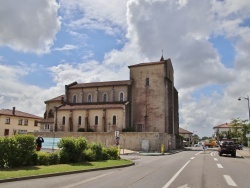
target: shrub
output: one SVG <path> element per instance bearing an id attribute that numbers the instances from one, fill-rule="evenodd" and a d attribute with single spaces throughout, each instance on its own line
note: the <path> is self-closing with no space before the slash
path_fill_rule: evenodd
<path id="1" fill-rule="evenodd" d="M 54 152 L 56 153 L 49 153 L 49 165 L 54 165 L 59 163 L 59 158 L 58 154 L 59 156 L 58 152 Z"/>
<path id="2" fill-rule="evenodd" d="M 127 127 L 129 128 L 122 129 L 122 132 L 135 132 L 133 128 L 131 127 Z"/>
<path id="3" fill-rule="evenodd" d="M 60 163 L 71 163 L 80 162 L 84 160 L 83 152 L 87 147 L 87 141 L 85 138 L 81 137 L 77 138 L 62 138 L 58 144 L 58 147 L 61 148 L 59 155 L 60 155 Z"/>
<path id="4" fill-rule="evenodd" d="M 108 153 L 109 159 L 115 160 L 119 158 L 118 153 L 118 149 L 115 147 L 111 147 L 109 148 L 105 148 L 107 155 Z"/>
<path id="5" fill-rule="evenodd" d="M 91 150 L 93 149 L 88 148 L 90 149 L 88 149 L 84 151 L 83 150 L 84 159 L 87 161 L 95 161 L 95 153 Z"/>
<path id="6" fill-rule="evenodd" d="M 1 153 L 2 153 L 0 157 L 0 166 L 1 168 L 6 167 L 12 168 L 14 167 L 31 165 L 33 160 L 32 159 L 33 156 L 35 152 L 34 149 L 35 148 L 34 137 L 33 135 L 17 135 L 10 137 L 1 139 Z"/>
<path id="7" fill-rule="evenodd" d="M 38 165 L 49 165 L 49 154 L 46 152 L 40 152 L 42 151 L 38 152 Z"/>
<path id="8" fill-rule="evenodd" d="M 79 132 L 85 132 L 85 129 L 84 128 L 80 128 L 76 131 Z"/>
<path id="9" fill-rule="evenodd" d="M 1 150 L 0 155 L 0 168 L 4 168 L 5 162 L 4 157 L 5 159 L 4 155 L 5 151 L 4 142 L 4 138 L 0 138 L 0 152 Z"/>
<path id="10" fill-rule="evenodd" d="M 103 158 L 102 153 L 103 155 L 103 148 L 101 144 L 99 143 L 92 143 L 90 146 L 90 148 L 92 151 L 94 155 L 94 160 L 102 160 Z"/>

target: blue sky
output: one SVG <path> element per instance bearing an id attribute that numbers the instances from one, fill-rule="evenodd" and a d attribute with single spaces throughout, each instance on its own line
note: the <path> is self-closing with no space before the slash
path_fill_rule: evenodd
<path id="1" fill-rule="evenodd" d="M 129 79 L 128 65 L 144 62 L 158 61 L 163 53 L 165 58 L 171 58 L 175 73 L 175 85 L 179 93 L 179 104 L 180 126 L 196 133 L 200 136 L 211 136 L 214 126 L 228 122 L 233 118 L 248 119 L 247 100 L 237 101 L 239 96 L 246 96 L 250 93 L 248 87 L 250 79 L 249 73 L 250 29 L 250 2 L 246 0 L 236 1 L 227 0 L 223 1 L 167 0 L 110 0 L 108 7 L 106 1 L 102 0 L 91 1 L 87 0 L 36 0 L 10 0 L 0 2 L 0 30 L 0 107 L 11 109 L 14 105 L 19 110 L 42 116 L 45 110 L 44 101 L 55 97 L 64 93 L 64 85 L 75 81 L 80 82 L 105 81 Z"/>

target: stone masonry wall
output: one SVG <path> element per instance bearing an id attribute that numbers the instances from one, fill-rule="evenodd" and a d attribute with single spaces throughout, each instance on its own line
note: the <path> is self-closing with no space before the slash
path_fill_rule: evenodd
<path id="1" fill-rule="evenodd" d="M 149 145 L 148 151 L 155 152 L 160 152 L 161 144 L 164 144 L 165 151 L 169 151 L 171 149 L 176 149 L 175 141 L 175 137 L 172 136 L 166 133 L 150 132 L 145 132 L 121 133 L 121 131 L 119 135 L 120 139 L 120 143 L 121 149 L 128 149 L 136 151 L 143 151 L 142 144 L 143 141 L 148 141 Z M 55 138 L 72 137 L 80 137 L 80 136 L 84 137 L 90 142 L 98 142 L 107 147 L 111 146 L 115 146 L 115 137 L 114 132 L 112 133 L 82 132 L 54 132 L 56 133 L 50 132 L 38 132 L 36 133 L 32 133 L 36 136 L 48 137 L 52 138 L 55 134 Z"/>

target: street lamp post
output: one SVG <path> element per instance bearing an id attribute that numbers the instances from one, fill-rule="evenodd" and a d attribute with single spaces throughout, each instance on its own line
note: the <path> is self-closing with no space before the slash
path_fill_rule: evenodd
<path id="1" fill-rule="evenodd" d="M 247 94 L 247 97 L 239 97 L 238 100 L 240 101 L 242 98 L 248 101 L 248 106 L 249 120 L 249 124 L 250 122 L 250 111 L 249 100 L 249 96 Z"/>

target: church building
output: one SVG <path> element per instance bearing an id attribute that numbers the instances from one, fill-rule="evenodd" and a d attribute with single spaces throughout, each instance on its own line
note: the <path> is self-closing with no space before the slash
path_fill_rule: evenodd
<path id="1" fill-rule="evenodd" d="M 178 95 L 178 92 L 174 85 L 174 70 L 170 59 L 164 60 L 163 57 L 157 62 L 142 63 L 129 66 L 130 72 L 130 76 L 129 80 L 123 80 L 103 82 L 81 83 L 73 82 L 65 86 L 65 93 L 55 98 L 45 101 L 46 107 L 46 111 L 44 115 L 44 119 L 41 123 L 40 131 L 43 132 L 75 132 L 79 131 L 90 132 L 106 132 L 119 131 L 124 132 L 128 131 L 137 132 L 155 132 L 166 133 L 174 135 L 179 135 Z"/>

